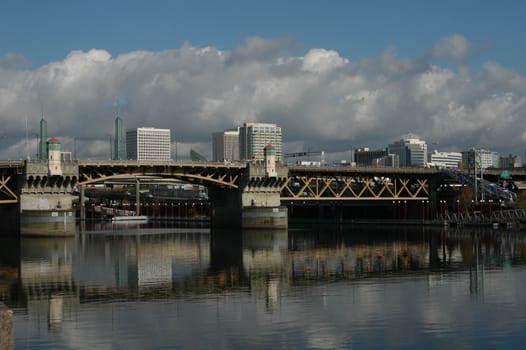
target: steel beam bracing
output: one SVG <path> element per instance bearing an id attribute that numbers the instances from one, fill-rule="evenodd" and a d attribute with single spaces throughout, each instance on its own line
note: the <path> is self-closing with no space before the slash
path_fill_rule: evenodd
<path id="1" fill-rule="evenodd" d="M 292 167 L 289 172 L 289 176 L 282 188 L 281 195 L 281 200 L 310 201 L 331 201 L 335 200 L 342 201 L 365 201 L 378 200 L 382 201 L 401 200 L 429 200 L 430 196 L 429 173 L 392 171 L 384 169 L 380 171 L 374 171 L 370 169 L 350 170 L 324 169 L 318 168 L 310 169 L 298 167 Z"/>
<path id="2" fill-rule="evenodd" d="M 11 204 L 18 203 L 18 197 L 12 189 L 11 190 L 7 183 L 11 180 L 12 176 L 0 176 L 0 204 Z"/>

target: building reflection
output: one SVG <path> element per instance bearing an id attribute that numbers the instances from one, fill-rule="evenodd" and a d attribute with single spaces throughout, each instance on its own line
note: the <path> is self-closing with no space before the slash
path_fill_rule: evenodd
<path id="1" fill-rule="evenodd" d="M 8 305 L 47 317 L 50 332 L 59 332 L 63 321 L 84 303 L 104 301 L 114 302 L 166 298 L 185 298 L 217 293 L 248 291 L 269 312 L 274 312 L 279 306 L 281 295 L 297 285 L 303 286 L 342 281 L 357 281 L 370 277 L 379 278 L 420 274 L 427 274 L 430 288 L 447 273 L 457 271 L 468 272 L 471 293 L 478 293 L 483 287 L 484 270 L 493 269 L 505 269 L 525 262 L 526 246 L 523 234 L 510 231 L 433 229 L 425 228 L 407 228 L 391 229 L 344 227 L 317 227 L 286 231 L 210 231 L 206 229 L 180 231 L 116 235 L 84 234 L 68 238 L 23 238 L 19 240 L 4 240 L 0 252 L 0 299 Z"/>

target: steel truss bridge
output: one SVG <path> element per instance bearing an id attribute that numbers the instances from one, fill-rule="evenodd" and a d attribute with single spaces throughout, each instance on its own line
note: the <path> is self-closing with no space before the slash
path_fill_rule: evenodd
<path id="1" fill-rule="evenodd" d="M 347 167 L 335 168 L 300 166 L 288 167 L 288 177 L 284 179 L 281 191 L 281 199 L 288 201 L 363 200 L 428 200 L 430 196 L 430 184 L 441 173 L 433 169 L 403 168 L 351 168 Z M 180 180 L 210 186 L 216 186 L 236 189 L 240 188 L 240 180 L 243 173 L 247 171 L 247 165 L 239 163 L 193 162 L 161 162 L 127 161 L 95 162 L 79 161 L 79 185 L 135 176 L 146 177 L 160 177 Z M 257 180 L 250 183 L 257 185 Z"/>
<path id="2" fill-rule="evenodd" d="M 281 179 L 281 201 L 391 201 L 396 200 L 413 201 L 430 200 L 436 188 L 450 175 L 436 168 L 390 168 L 356 167 L 338 167 L 290 166 L 286 178 Z M 248 170 L 248 165 L 243 163 L 198 162 L 184 161 L 102 161 L 81 160 L 72 162 L 78 165 L 78 178 L 71 181 L 76 186 L 128 178 L 147 179 L 179 180 L 191 183 L 201 184 L 207 187 L 217 187 L 241 190 L 247 185 L 243 179 Z M 0 204 L 17 203 L 19 194 L 17 188 L 16 177 L 24 174 L 25 163 L 30 161 L 0 161 Z M 249 186 L 258 186 L 259 181 L 250 181 Z"/>
<path id="3" fill-rule="evenodd" d="M 281 191 L 281 200 L 292 201 L 358 201 L 429 200 L 431 195 L 433 182 L 438 183 L 441 173 L 435 169 L 405 168 L 393 168 L 343 167 L 339 168 L 296 166 L 289 168 L 289 175 Z"/>

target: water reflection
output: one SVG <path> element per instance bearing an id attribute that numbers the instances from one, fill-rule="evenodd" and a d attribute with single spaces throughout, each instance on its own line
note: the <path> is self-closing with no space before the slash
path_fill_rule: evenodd
<path id="1" fill-rule="evenodd" d="M 284 231 L 218 231 L 211 234 L 207 228 L 194 231 L 149 234 L 147 228 L 140 234 L 129 235 L 109 234 L 86 234 L 68 238 L 41 238 L 3 239 L 0 267 L 2 272 L 0 288 L 2 299 L 15 305 L 59 293 L 63 296 L 73 294 L 83 299 L 114 298 L 165 297 L 196 293 L 207 293 L 230 288 L 265 286 L 265 294 L 276 294 L 277 285 L 290 285 L 341 280 L 349 280 L 419 273 L 439 276 L 447 272 L 466 271 L 473 275 L 473 292 L 479 288 L 481 271 L 496 268 L 506 270 L 524 263 L 526 249 L 524 235 L 507 231 L 457 230 L 401 229 L 388 231 L 364 227 L 360 228 L 325 227 L 321 228 Z"/>
<path id="2" fill-rule="evenodd" d="M 188 229 L 149 229 L 84 233 L 68 238 L 41 238 L 3 239 L 0 243 L 0 299 L 15 310 L 17 345 L 28 345 L 50 340 L 62 344 L 65 325 L 73 322 L 79 327 L 94 327 L 92 318 L 105 317 L 128 327 L 130 320 L 116 320 L 115 307 L 123 306 L 127 315 L 140 306 L 129 302 L 159 302 L 169 308 L 174 302 L 184 307 L 176 312 L 178 319 L 201 317 L 200 325 L 209 333 L 219 332 L 217 323 L 225 316 L 212 317 L 209 308 L 231 312 L 232 303 L 239 305 L 228 321 L 257 318 L 271 333 L 280 328 L 309 335 L 293 347 L 336 347 L 354 343 L 353 339 L 338 336 L 334 328 L 353 326 L 354 336 L 370 338 L 368 327 L 379 330 L 401 317 L 418 317 L 422 334 L 453 331 L 448 324 L 466 318 L 455 311 L 451 298 L 467 295 L 483 295 L 488 300 L 506 300 L 516 306 L 525 306 L 526 301 L 517 298 L 518 279 L 511 288 L 503 288 L 501 282 L 509 276 L 502 273 L 525 268 L 526 245 L 523 233 L 510 231 L 437 229 L 404 227 L 336 227 L 295 228 L 288 231 L 215 231 L 204 228 Z M 177 340 L 172 335 L 163 335 L 156 344 L 190 344 L 191 340 Z M 111 344 L 115 341 L 113 332 L 105 328 L 100 342 Z M 196 302 L 208 305 L 205 314 L 191 311 Z M 100 305 L 111 305 L 111 314 L 101 313 Z M 331 322 L 322 317 L 329 309 L 334 318 Z M 270 339 L 259 339 L 258 346 L 265 347 Z M 253 329 L 248 330 L 238 325 L 252 337 L 258 337 Z M 396 334 L 385 334 L 386 338 L 400 340 Z M 214 345 L 203 339 L 202 348 Z M 242 330 L 229 330 L 237 337 Z M 92 309 L 98 310 L 97 316 L 89 315 Z M 160 317 L 174 318 L 159 312 Z"/>

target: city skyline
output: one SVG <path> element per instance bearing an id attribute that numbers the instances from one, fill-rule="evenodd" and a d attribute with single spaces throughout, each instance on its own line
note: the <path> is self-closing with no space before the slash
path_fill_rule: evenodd
<path id="1" fill-rule="evenodd" d="M 520 16 L 526 6 L 520 2 L 481 3 L 473 1 L 430 3 L 401 2 L 360 3 L 337 1 L 328 6 L 313 2 L 217 2 L 149 4 L 139 2 L 72 4 L 63 2 L 24 4 L 8 0 L 0 17 L 0 27 L 7 35 L 0 39 L 0 159 L 34 158 L 37 151 L 36 136 L 42 112 L 48 123 L 48 134 L 57 137 L 80 158 L 101 158 L 108 154 L 108 132 L 116 115 L 122 116 L 127 128 L 148 125 L 172 130 L 172 154 L 188 154 L 191 148 L 212 159 L 210 132 L 227 129 L 245 122 L 275 123 L 283 129 L 283 152 L 321 150 L 337 159 L 348 159 L 349 149 L 360 147 L 380 148 L 408 133 L 417 134 L 429 144 L 429 150 L 460 151 L 474 147 L 524 157 L 526 130 L 523 122 L 526 111 L 526 60 L 522 42 L 523 22 Z"/>
<path id="2" fill-rule="evenodd" d="M 274 148 L 278 161 L 290 164 L 319 157 L 319 161 L 313 160 L 315 164 L 325 165 L 336 164 L 349 164 L 353 166 L 410 167 L 444 166 L 455 167 L 464 161 L 463 157 L 475 151 L 485 155 L 491 155 L 492 161 L 483 160 L 483 167 L 497 167 L 508 168 L 525 166 L 521 156 L 516 154 L 503 154 L 483 148 L 471 148 L 455 152 L 440 151 L 436 149 L 428 149 L 427 141 L 420 139 L 418 135 L 410 133 L 403 136 L 382 148 L 373 150 L 366 146 L 361 146 L 350 150 L 349 159 L 331 159 L 326 162 L 325 151 L 314 151 L 291 153 L 282 153 L 281 130 L 280 125 L 265 123 L 244 123 L 244 125 L 220 131 L 212 132 L 212 161 L 227 162 L 249 161 L 241 153 L 250 153 L 249 159 L 262 161 L 263 150 L 269 145 Z M 110 138 L 110 146 L 108 159 L 117 160 L 148 160 L 153 153 L 157 157 L 163 153 L 162 159 L 173 159 L 170 146 L 171 129 L 161 129 L 153 127 L 128 128 L 125 133 L 127 138 L 125 144 L 117 140 L 124 135 L 123 120 L 118 115 L 114 122 L 115 126 L 114 135 L 108 134 Z M 60 141 L 54 137 L 42 139 L 47 129 L 47 122 L 43 117 L 40 122 L 41 134 L 38 140 L 38 151 L 34 159 L 42 159 L 41 150 L 46 150 L 40 146 L 52 140 Z M 156 136 L 152 139 L 140 141 L 151 150 L 142 149 L 143 156 L 138 155 L 139 142 L 137 137 L 141 131 Z M 249 137 L 252 141 L 251 151 L 242 151 L 243 147 L 241 141 L 255 130 L 256 134 Z M 191 149 L 188 157 L 175 155 L 175 160 L 192 159 L 197 154 L 205 160 L 209 159 Z M 75 159 L 75 154 L 66 149 L 67 159 Z M 162 143 L 158 138 L 158 133 L 162 134 Z M 125 152 L 126 157 L 117 155 Z"/>

